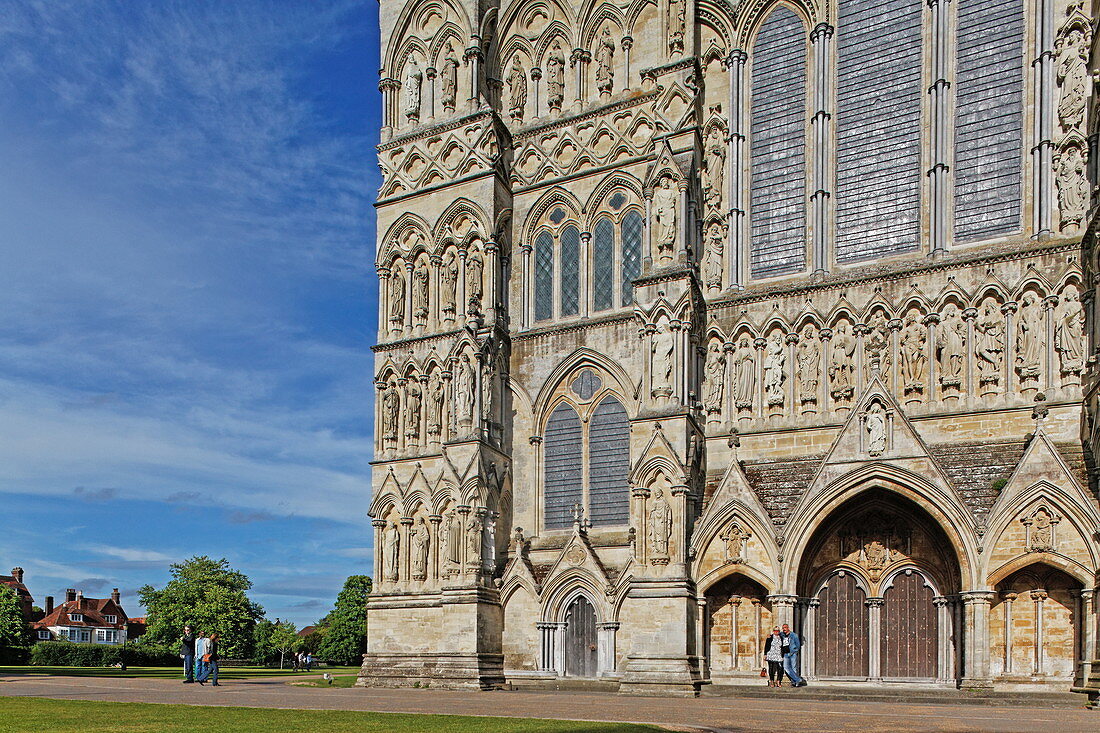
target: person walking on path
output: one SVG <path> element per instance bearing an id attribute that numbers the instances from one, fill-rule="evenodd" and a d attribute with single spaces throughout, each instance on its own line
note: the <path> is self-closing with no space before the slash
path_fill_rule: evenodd
<path id="1" fill-rule="evenodd" d="M 208 642 L 205 632 L 200 631 L 195 641 L 194 679 L 201 682 L 204 678 L 204 674 L 206 664 L 204 660 Z"/>
<path id="2" fill-rule="evenodd" d="M 182 683 L 194 683 L 195 645 L 196 639 L 190 625 L 185 625 L 183 634 L 180 638 L 180 648 L 179 652 L 183 662 L 185 678 Z"/>
<path id="3" fill-rule="evenodd" d="M 305 652 L 305 669 L 307 673 L 311 672 L 313 661 L 312 652 Z"/>
<path id="4" fill-rule="evenodd" d="M 769 687 L 781 687 L 784 674 L 783 665 L 783 642 L 778 625 L 768 637 L 764 646 L 764 658 L 768 667 Z"/>
<path id="5" fill-rule="evenodd" d="M 789 624 L 782 624 L 782 647 L 783 667 L 786 674 L 791 681 L 793 687 L 805 687 L 807 682 L 798 674 L 799 658 L 801 643 L 799 636 L 791 630 Z"/>
<path id="6" fill-rule="evenodd" d="M 218 666 L 219 654 L 219 635 L 214 631 L 206 641 L 205 654 L 201 657 L 204 665 L 201 674 L 195 678 L 202 686 L 207 679 L 212 679 L 212 686 L 220 686 L 218 680 L 219 664 Z"/>

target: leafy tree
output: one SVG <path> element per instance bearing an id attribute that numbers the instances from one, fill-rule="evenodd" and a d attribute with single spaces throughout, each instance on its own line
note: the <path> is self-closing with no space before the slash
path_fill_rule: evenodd
<path id="1" fill-rule="evenodd" d="M 361 575 L 349 576 L 336 600 L 334 609 L 322 621 L 320 625 L 324 628 L 323 637 L 316 654 L 323 659 L 345 665 L 358 665 L 362 663 L 362 657 L 366 644 L 366 600 L 372 589 L 372 581 L 369 576 Z"/>
<path id="2" fill-rule="evenodd" d="M 299 644 L 296 626 L 292 623 L 277 620 L 271 627 L 269 641 L 271 647 L 279 653 L 279 668 L 283 669 L 286 655 L 296 651 Z"/>
<path id="3" fill-rule="evenodd" d="M 28 626 L 24 620 L 22 603 L 14 590 L 5 585 L 0 585 L 0 652 L 28 645 L 30 641 L 30 635 Z"/>
<path id="4" fill-rule="evenodd" d="M 254 630 L 257 622 L 263 615 L 262 607 L 248 599 L 247 592 L 252 586 L 251 581 L 242 573 L 231 568 L 226 559 L 214 560 L 206 556 L 196 556 L 182 563 L 173 564 L 170 569 L 172 578 L 162 590 L 147 585 L 140 589 L 138 597 L 147 610 L 148 622 L 145 639 L 150 644 L 177 645 L 184 625 L 189 624 L 197 631 L 216 632 L 221 636 L 221 656 L 226 657 L 246 657 L 251 654 L 254 643 Z"/>

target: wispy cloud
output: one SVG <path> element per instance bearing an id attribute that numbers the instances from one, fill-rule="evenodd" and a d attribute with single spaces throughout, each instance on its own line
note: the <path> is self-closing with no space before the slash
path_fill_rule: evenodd
<path id="1" fill-rule="evenodd" d="M 118 547 L 101 544 L 97 545 L 89 545 L 86 550 L 127 562 L 137 562 L 146 563 L 150 562 L 165 563 L 176 561 L 180 555 L 171 555 L 158 551 L 146 549 Z"/>

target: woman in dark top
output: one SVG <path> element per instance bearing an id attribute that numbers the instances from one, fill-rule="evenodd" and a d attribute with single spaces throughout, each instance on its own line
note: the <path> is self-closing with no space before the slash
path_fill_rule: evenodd
<path id="1" fill-rule="evenodd" d="M 782 643 L 782 639 L 779 627 L 775 627 L 767 639 L 764 646 L 764 658 L 767 663 L 769 676 L 769 687 L 781 687 L 784 674 L 783 666 Z"/>
<path id="2" fill-rule="evenodd" d="M 214 631 L 207 640 L 206 653 L 204 656 L 205 667 L 201 675 L 198 679 L 200 685 L 204 684 L 207 678 L 212 678 L 212 686 L 220 686 L 218 679 L 219 666 L 218 663 L 219 657 L 220 635 Z"/>

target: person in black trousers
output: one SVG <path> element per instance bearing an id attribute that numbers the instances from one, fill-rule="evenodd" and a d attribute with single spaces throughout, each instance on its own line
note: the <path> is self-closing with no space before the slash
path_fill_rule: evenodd
<path id="1" fill-rule="evenodd" d="M 775 627 L 767 639 L 764 646 L 764 658 L 767 663 L 770 687 L 781 687 L 784 674 L 783 662 L 782 639 L 779 627 Z"/>
<path id="2" fill-rule="evenodd" d="M 194 683 L 195 639 L 191 625 L 185 625 L 183 634 L 180 639 L 180 655 L 184 665 L 185 675 L 184 683 Z"/>

